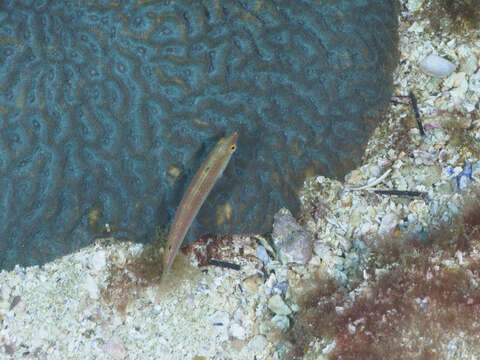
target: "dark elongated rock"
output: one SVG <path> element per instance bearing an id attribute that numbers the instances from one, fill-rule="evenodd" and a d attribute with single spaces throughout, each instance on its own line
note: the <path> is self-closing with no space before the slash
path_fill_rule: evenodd
<path id="1" fill-rule="evenodd" d="M 296 192 L 306 175 L 316 173 L 339 177 L 358 163 L 365 142 L 391 94 L 391 72 L 395 64 L 396 17 L 392 0 L 224 1 L 158 1 L 2 0 L 0 6 L 0 267 L 8 269 L 17 264 L 28 265 L 42 263 L 89 244 L 96 237 L 109 235 L 141 241 L 152 240 L 156 231 L 168 225 L 187 185 L 206 155 L 221 136 L 237 130 L 240 135 L 237 152 L 201 210 L 189 238 L 208 233 L 260 233 L 270 231 L 274 212 L 284 205 L 296 214 L 299 210 Z"/>

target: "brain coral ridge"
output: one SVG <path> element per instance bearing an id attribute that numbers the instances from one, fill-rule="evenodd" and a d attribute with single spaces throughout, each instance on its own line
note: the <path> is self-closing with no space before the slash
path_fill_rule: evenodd
<path id="1" fill-rule="evenodd" d="M 0 268 L 11 269 L 15 264 L 38 265 L 91 243 L 94 238 L 107 235 L 147 242 L 169 224 L 187 184 L 219 137 L 237 130 L 240 135 L 237 153 L 204 205 L 189 235 L 190 239 L 206 233 L 262 233 L 270 230 L 274 212 L 283 206 L 298 214 L 297 190 L 308 174 L 320 173 L 329 176 L 341 176 L 358 162 L 365 142 L 391 94 L 391 72 L 396 60 L 395 42 L 396 20 L 393 0 L 279 1 L 186 1 L 96 1 L 1 0 L 0 11 Z"/>

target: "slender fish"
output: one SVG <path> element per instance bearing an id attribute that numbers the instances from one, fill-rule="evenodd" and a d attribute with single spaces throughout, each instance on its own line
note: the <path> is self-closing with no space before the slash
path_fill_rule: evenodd
<path id="1" fill-rule="evenodd" d="M 198 212 L 214 185 L 225 169 L 232 155 L 236 149 L 236 144 L 238 137 L 238 133 L 234 131 L 231 135 L 221 138 L 195 175 L 182 199 L 176 212 L 174 220 L 169 233 L 166 247 L 163 258 L 163 273 L 162 277 L 165 278 L 176 256 L 185 236 Z"/>

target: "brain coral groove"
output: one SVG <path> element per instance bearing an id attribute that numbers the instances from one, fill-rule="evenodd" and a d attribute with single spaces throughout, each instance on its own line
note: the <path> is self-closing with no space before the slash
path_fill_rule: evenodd
<path id="1" fill-rule="evenodd" d="M 253 233 L 270 231 L 274 211 L 284 205 L 298 212 L 296 192 L 307 174 L 318 173 L 339 177 L 358 163 L 365 142 L 391 94 L 392 70 L 396 61 L 395 41 L 396 23 L 393 0 L 279 1 L 186 1 L 105 1 L 1 0 L 0 12 L 0 268 L 10 269 L 16 264 L 29 265 L 42 263 L 91 243 L 95 237 L 109 235 L 141 241 L 152 240 L 156 231 L 169 224 L 186 185 L 208 152 L 220 137 L 235 130 L 240 133 L 238 151 L 201 211 L 189 238 L 207 233 Z"/>

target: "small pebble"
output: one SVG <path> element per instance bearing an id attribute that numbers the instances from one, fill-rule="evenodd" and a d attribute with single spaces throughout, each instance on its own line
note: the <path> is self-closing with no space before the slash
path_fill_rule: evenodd
<path id="1" fill-rule="evenodd" d="M 437 77 L 445 77 L 451 74 L 457 67 L 451 62 L 437 55 L 432 55 L 428 56 L 420 62 L 419 66 L 421 71 L 429 75 Z"/>
<path id="2" fill-rule="evenodd" d="M 90 264 L 93 270 L 98 273 L 99 272 L 103 270 L 103 269 L 106 265 L 106 253 L 104 250 L 100 250 L 96 252 L 95 252 L 91 258 L 90 259 Z"/>
<path id="3" fill-rule="evenodd" d="M 279 315 L 288 315 L 292 313 L 292 312 L 289 306 L 287 305 L 279 294 L 275 294 L 269 299 L 268 304 L 268 308 L 276 314 Z"/>
<path id="4" fill-rule="evenodd" d="M 249 349 L 255 353 L 259 353 L 263 351 L 268 345 L 268 341 L 264 335 L 257 335 L 252 338 L 248 344 Z"/>
<path id="5" fill-rule="evenodd" d="M 255 275 L 250 276 L 242 281 L 246 289 L 252 293 L 255 294 L 258 290 L 259 286 L 263 283 L 261 276 L 257 274 L 253 274 Z"/>
<path id="6" fill-rule="evenodd" d="M 300 226 L 295 219 L 287 209 L 282 209 L 275 215 L 272 236 L 274 245 L 279 257 L 280 261 L 284 264 L 292 262 L 300 264 L 305 264 L 312 258 L 312 234 Z"/>
<path id="7" fill-rule="evenodd" d="M 284 315 L 275 315 L 271 320 L 273 324 L 283 331 L 287 330 L 288 329 L 290 325 L 290 321 L 288 317 Z"/>
<path id="8" fill-rule="evenodd" d="M 382 218 L 382 220 L 379 229 L 379 234 L 389 234 L 391 235 L 397 226 L 398 224 L 398 218 L 395 214 L 389 213 Z"/>
<path id="9" fill-rule="evenodd" d="M 321 258 L 325 258 L 331 256 L 331 251 L 329 247 L 321 242 L 317 242 L 314 248 L 314 250 L 315 254 Z"/>
<path id="10" fill-rule="evenodd" d="M 93 277 L 86 273 L 84 283 L 84 287 L 87 291 L 89 295 L 92 299 L 98 299 L 99 297 L 99 293 L 100 291 L 96 281 Z"/>
<path id="11" fill-rule="evenodd" d="M 246 336 L 246 332 L 244 328 L 240 325 L 237 323 L 233 323 L 229 330 L 229 334 L 233 337 L 241 340 L 245 340 Z"/>

